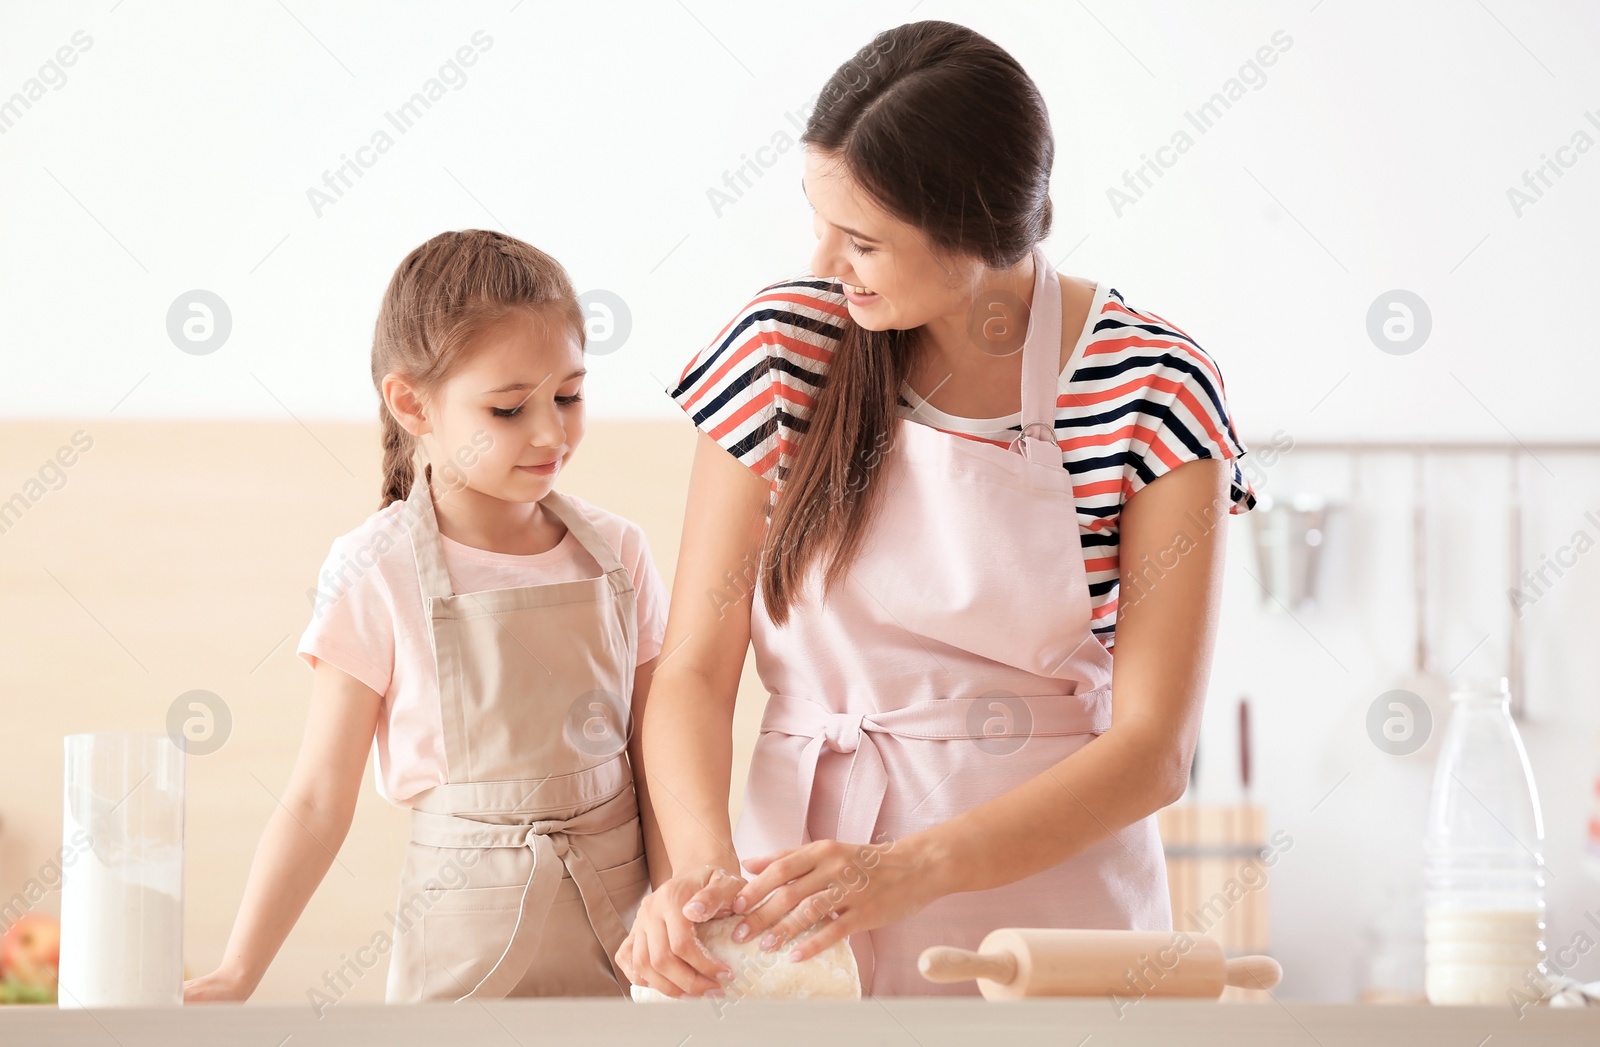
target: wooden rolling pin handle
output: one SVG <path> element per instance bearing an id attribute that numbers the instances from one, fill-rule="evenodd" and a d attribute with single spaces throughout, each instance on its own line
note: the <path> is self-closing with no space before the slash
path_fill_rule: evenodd
<path id="1" fill-rule="evenodd" d="M 1278 984 L 1282 976 L 1282 966 L 1272 957 L 1261 955 L 1250 955 L 1225 960 L 1225 981 L 1227 985 L 1250 989 L 1271 989 Z"/>
<path id="2" fill-rule="evenodd" d="M 918 967 L 922 975 L 930 981 L 938 983 L 948 983 L 983 978 L 1002 984 L 1010 984 L 1017 976 L 1017 960 L 1010 953 L 986 954 L 952 947 L 934 946 L 923 950 L 919 956 Z"/>

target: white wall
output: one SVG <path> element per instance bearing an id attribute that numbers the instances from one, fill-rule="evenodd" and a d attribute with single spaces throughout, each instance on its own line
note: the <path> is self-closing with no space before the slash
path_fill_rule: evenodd
<path id="1" fill-rule="evenodd" d="M 1421 839 L 1431 777 L 1432 749 L 1405 757 L 1385 755 L 1368 739 L 1368 707 L 1389 689 L 1419 690 L 1412 668 L 1415 636 L 1411 554 L 1412 462 L 1409 456 L 1352 459 L 1293 449 L 1281 458 L 1261 489 L 1275 493 L 1317 492 L 1339 505 L 1325 540 L 1318 607 L 1287 613 L 1262 600 L 1248 517 L 1232 520 L 1223 616 L 1200 752 L 1197 795 L 1204 802 L 1231 802 L 1240 796 L 1235 726 L 1238 697 L 1249 696 L 1254 728 L 1253 798 L 1267 805 L 1269 826 L 1287 830 L 1295 841 L 1271 872 L 1274 949 L 1286 968 L 1284 994 L 1325 999 L 1352 999 L 1366 983 L 1371 924 L 1393 906 L 1421 960 Z M 1600 654 L 1592 640 L 1600 615 L 1600 556 L 1590 549 L 1550 585 L 1523 590 L 1536 598 L 1522 613 L 1526 717 L 1520 726 L 1534 772 L 1544 819 L 1549 914 L 1546 942 L 1553 960 L 1560 949 L 1566 974 L 1587 980 L 1600 978 L 1591 913 L 1600 920 L 1600 885 L 1582 866 L 1584 828 L 1600 758 Z M 1509 624 L 1507 463 L 1502 455 L 1430 459 L 1427 470 L 1432 538 L 1428 550 L 1426 636 L 1432 672 L 1449 678 L 1492 677 L 1506 673 Z M 1585 513 L 1600 517 L 1600 459 L 1539 453 L 1551 476 L 1532 460 L 1524 460 L 1524 562 L 1536 567 L 1583 532 L 1595 543 L 1600 529 Z"/>
<path id="2" fill-rule="evenodd" d="M 589 408 L 599 416 L 675 416 L 662 390 L 755 288 L 806 266 L 811 240 L 798 151 L 757 152 L 796 134 L 825 77 L 877 30 L 914 18 L 951 18 L 986 33 L 1013 52 L 1045 90 L 1057 137 L 1053 258 L 1182 326 L 1218 359 L 1246 442 L 1281 429 L 1295 438 L 1595 439 L 1593 298 L 1600 156 L 1574 136 L 1600 142 L 1599 8 L 1574 2 L 1406 3 L 973 3 L 758 5 L 703 0 L 592 4 L 159 3 L 4 5 L 0 99 L 19 89 L 62 47 L 83 47 L 64 77 L 0 133 L 0 411 L 9 416 L 373 418 L 377 403 L 365 373 L 371 326 L 383 285 L 408 249 L 444 228 L 499 227 L 553 253 L 583 289 L 609 288 L 629 303 L 634 331 L 621 351 L 593 360 Z M 1397 784 L 1408 774 L 1366 744 L 1361 712 L 1405 670 L 1410 654 L 1407 462 L 1289 453 L 1263 489 L 1325 491 L 1350 505 L 1330 534 L 1324 607 L 1293 620 L 1258 609 L 1245 526 L 1235 527 L 1200 787 L 1210 798 L 1228 795 L 1233 699 L 1248 692 L 1258 712 L 1258 793 L 1298 842 L 1275 876 L 1274 926 L 1292 997 L 1345 999 L 1358 989 L 1362 928 L 1385 882 L 1414 866 L 1416 805 Z M 1597 568 L 1585 559 L 1529 612 L 1528 737 L 1546 807 L 1554 945 L 1564 944 L 1600 894 L 1576 863 L 1587 779 L 1595 764 Z M 1432 632 L 1442 670 L 1497 672 L 1504 661 L 1503 470 L 1491 460 L 1436 464 L 1442 520 Z M 306 195 L 478 31 L 477 63 L 335 203 L 316 211 Z M 1566 541 L 1600 500 L 1596 462 L 1551 456 L 1528 464 L 1530 560 Z M 209 356 L 178 352 L 165 329 L 170 304 L 195 287 L 221 295 L 233 317 L 229 340 Z M 1431 337 L 1408 356 L 1380 352 L 1366 332 L 1369 307 L 1396 287 L 1419 294 L 1432 315 Z M 1186 119 L 1264 46 L 1275 62 L 1205 134 Z M 1116 207 L 1107 193 L 1184 127 L 1194 140 L 1137 200 Z M 1570 165 L 1537 202 L 1515 206 L 1507 192 L 1550 156 Z M 753 156 L 773 161 L 733 204 L 715 209 L 707 193 Z"/>

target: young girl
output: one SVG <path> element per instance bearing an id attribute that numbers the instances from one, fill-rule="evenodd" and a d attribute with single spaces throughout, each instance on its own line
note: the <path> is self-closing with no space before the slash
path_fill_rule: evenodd
<path id="1" fill-rule="evenodd" d="M 645 842 L 659 854 L 653 818 L 641 823 L 629 725 L 643 707 L 664 630 L 668 598 L 639 526 L 553 488 L 583 435 L 584 319 L 567 274 L 551 256 L 499 232 L 444 232 L 412 251 L 392 276 L 377 320 L 370 370 L 382 400 L 384 467 L 381 508 L 335 542 L 320 574 L 315 611 L 297 649 L 315 672 L 310 719 L 290 783 L 258 846 L 235 925 L 219 970 L 185 984 L 185 1001 L 247 999 L 328 868 L 348 829 L 369 748 L 375 737 L 381 794 L 413 812 L 392 933 L 364 952 L 389 952 L 388 1002 L 524 996 L 628 995 L 628 981 L 613 959 L 649 886 Z M 314 1002 L 333 1003 L 351 983 L 342 967 L 313 989 Z"/>

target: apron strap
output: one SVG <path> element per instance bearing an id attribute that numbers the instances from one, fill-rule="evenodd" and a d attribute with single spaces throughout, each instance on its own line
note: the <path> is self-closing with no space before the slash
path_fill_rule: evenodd
<path id="1" fill-rule="evenodd" d="M 540 503 L 565 524 L 579 542 L 601 567 L 603 573 L 610 574 L 617 571 L 625 571 L 615 551 L 584 513 L 564 495 L 553 488 Z"/>
<path id="2" fill-rule="evenodd" d="M 632 576 L 619 560 L 617 553 L 584 513 L 566 496 L 552 489 L 540 503 L 563 521 L 574 536 L 599 565 L 615 597 L 622 597 L 635 588 Z M 635 602 L 618 606 L 628 649 L 636 649 L 638 625 Z"/>
<path id="3" fill-rule="evenodd" d="M 431 474 L 431 463 L 414 479 L 405 509 L 418 569 L 421 594 L 424 599 L 448 597 L 453 594 L 443 557 L 436 515 L 429 485 Z M 621 563 L 616 552 L 584 513 L 560 492 L 553 489 L 540 502 L 541 506 L 551 511 L 572 533 L 574 537 L 598 564 L 616 593 L 633 587 L 631 577 Z"/>
<path id="4" fill-rule="evenodd" d="M 412 840 L 417 843 L 446 848 L 529 847 L 535 856 L 510 937 L 495 965 L 461 999 L 503 999 L 522 980 L 540 947 L 546 921 L 563 877 L 563 866 L 578 888 L 590 922 L 605 952 L 619 987 L 630 983 L 614 957 L 628 932 L 596 868 L 573 837 L 598 833 L 627 824 L 639 812 L 633 789 L 624 789 L 608 800 L 571 818 L 538 820 L 520 824 L 491 823 L 461 816 L 412 809 Z"/>
<path id="5" fill-rule="evenodd" d="M 769 696 L 760 730 L 808 738 L 799 758 L 796 800 L 791 824 L 779 828 L 779 838 L 804 842 L 815 771 L 824 749 L 850 756 L 851 761 L 835 839 L 843 842 L 869 844 L 887 791 L 888 776 L 873 735 L 881 733 L 917 740 L 972 740 L 1102 734 L 1110 725 L 1110 688 L 1080 694 L 1020 697 L 1006 700 L 1022 702 L 1029 712 L 1025 722 L 1019 717 L 1013 727 L 996 731 L 991 705 L 1000 700 L 991 696 L 935 699 L 880 713 L 835 713 L 813 700 L 775 693 Z"/>
<path id="6" fill-rule="evenodd" d="M 437 522 L 430 489 L 431 463 L 424 466 L 420 476 L 414 477 L 404 510 L 418 569 L 420 589 L 424 602 L 431 598 L 440 598 L 452 595 L 447 569 L 444 564 Z"/>
<path id="7" fill-rule="evenodd" d="M 1021 432 L 1011 445 L 1012 449 L 1021 451 L 1031 461 L 1061 468 L 1065 459 L 1055 436 L 1055 426 L 1059 380 L 1059 344 L 1062 332 L 1062 313 L 1060 289 L 1055 270 L 1040 246 L 1033 249 L 1035 273 L 1030 318 L 1023 349 Z"/>

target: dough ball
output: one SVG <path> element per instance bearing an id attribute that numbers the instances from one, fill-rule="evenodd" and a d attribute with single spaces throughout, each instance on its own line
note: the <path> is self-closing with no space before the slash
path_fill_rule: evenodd
<path id="1" fill-rule="evenodd" d="M 794 943 L 786 942 L 768 953 L 759 949 L 759 934 L 742 943 L 733 941 L 730 935 L 744 916 L 736 914 L 705 921 L 696 925 L 696 936 L 707 953 L 727 965 L 735 973 L 735 979 L 724 986 L 725 999 L 752 998 L 862 998 L 859 972 L 847 938 L 840 940 L 809 959 L 797 962 L 787 959 L 787 953 Z M 635 985 L 630 987 L 633 1000 L 643 1002 L 670 1001 L 675 999 L 646 986 Z"/>

